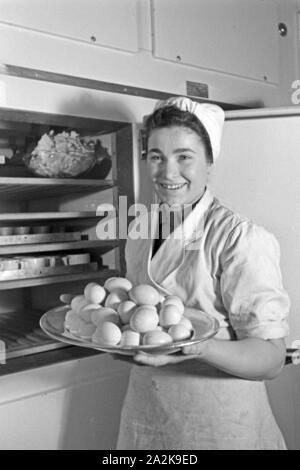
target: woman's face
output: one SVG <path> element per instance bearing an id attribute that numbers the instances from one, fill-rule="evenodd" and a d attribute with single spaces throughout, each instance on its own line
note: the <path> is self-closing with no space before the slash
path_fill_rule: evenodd
<path id="1" fill-rule="evenodd" d="M 189 128 L 176 126 L 152 130 L 148 140 L 147 166 L 149 175 L 153 183 L 155 190 L 161 201 L 170 205 L 175 204 L 183 205 L 191 203 L 197 200 L 204 192 L 207 182 L 210 170 L 210 164 L 207 162 L 205 146 L 198 134 Z"/>

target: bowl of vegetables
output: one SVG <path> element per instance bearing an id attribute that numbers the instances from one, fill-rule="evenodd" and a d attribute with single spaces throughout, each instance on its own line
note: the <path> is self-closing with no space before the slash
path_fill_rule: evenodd
<path id="1" fill-rule="evenodd" d="M 24 164 L 31 172 L 38 176 L 57 178 L 70 178 L 75 177 L 92 169 L 96 163 L 97 159 L 95 151 L 95 142 L 91 141 L 85 142 L 76 131 L 64 132 L 55 133 L 52 129 L 49 133 L 45 133 L 39 140 L 34 149 L 23 157 Z"/>

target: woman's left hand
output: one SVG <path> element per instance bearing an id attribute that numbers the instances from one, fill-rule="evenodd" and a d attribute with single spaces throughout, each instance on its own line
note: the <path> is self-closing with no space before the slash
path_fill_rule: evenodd
<path id="1" fill-rule="evenodd" d="M 141 364 L 150 366 L 155 367 L 164 366 L 164 365 L 181 363 L 182 362 L 193 359 L 204 359 L 205 351 L 207 350 L 209 341 L 205 341 L 205 342 L 183 347 L 180 354 L 157 354 L 157 355 L 141 352 L 137 353 L 134 357 L 134 361 Z"/>

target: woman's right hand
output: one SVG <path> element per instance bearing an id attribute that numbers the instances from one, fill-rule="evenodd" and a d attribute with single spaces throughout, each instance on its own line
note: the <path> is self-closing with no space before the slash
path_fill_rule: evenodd
<path id="1" fill-rule="evenodd" d="M 158 367 L 167 365 L 172 364 L 177 364 L 188 360 L 195 359 L 201 359 L 201 356 L 197 354 L 190 354 L 188 355 L 180 353 L 172 354 L 162 354 L 156 355 L 143 352 L 138 352 L 134 357 L 134 361 L 141 365 L 145 365 L 153 367 Z"/>
<path id="2" fill-rule="evenodd" d="M 134 356 L 129 355 L 117 354 L 110 354 L 113 360 L 116 360 L 128 363 L 132 365 L 134 364 Z"/>

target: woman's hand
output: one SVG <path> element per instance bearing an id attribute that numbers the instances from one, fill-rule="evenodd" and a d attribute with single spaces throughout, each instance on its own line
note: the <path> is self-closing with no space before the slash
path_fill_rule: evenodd
<path id="1" fill-rule="evenodd" d="M 127 356 L 116 354 L 112 354 L 112 359 L 122 361 L 133 364 L 135 362 L 141 365 L 145 365 L 155 367 L 163 366 L 169 364 L 175 364 L 179 363 L 196 358 L 199 359 L 203 358 L 205 352 L 208 348 L 210 340 L 190 346 L 186 346 L 182 348 L 180 352 L 173 354 L 152 354 L 144 352 L 140 352 L 133 356 Z"/>
<path id="2" fill-rule="evenodd" d="M 187 360 L 193 358 L 193 356 L 191 357 L 182 355 L 172 355 L 174 354 L 166 355 L 161 354 L 159 355 L 150 354 L 148 353 L 140 352 L 135 355 L 134 360 L 136 362 L 142 365 L 145 365 L 153 367 L 157 367 L 164 366 L 170 364 L 176 364 Z"/>
<path id="3" fill-rule="evenodd" d="M 211 338 L 210 340 L 190 346 L 183 347 L 180 354 L 158 355 L 139 353 L 134 357 L 134 361 L 140 364 L 156 367 L 183 362 L 192 359 L 199 359 L 204 362 L 231 375 L 248 380 L 269 380 L 277 376 L 280 372 L 283 366 L 285 357 L 285 347 L 284 340 L 280 339 L 265 340 L 257 338 L 249 338 L 233 341 Z"/>
<path id="4" fill-rule="evenodd" d="M 205 357 L 205 353 L 209 345 L 209 341 L 205 341 L 191 346 L 186 346 L 182 348 L 180 353 L 174 354 L 159 354 L 155 355 L 142 352 L 137 353 L 134 357 L 134 361 L 140 364 L 146 365 L 154 367 L 158 367 L 170 364 L 175 364 L 183 362 L 188 360 L 195 359 L 200 359 Z"/>

